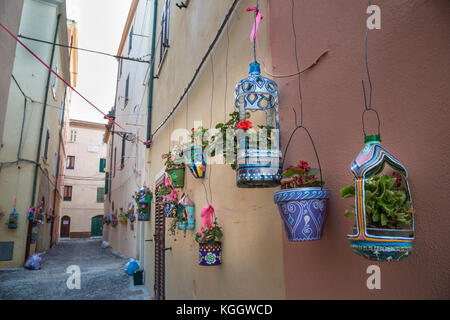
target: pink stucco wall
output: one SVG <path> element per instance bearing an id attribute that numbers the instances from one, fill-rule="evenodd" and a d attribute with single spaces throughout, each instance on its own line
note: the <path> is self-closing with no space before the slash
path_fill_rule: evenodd
<path id="1" fill-rule="evenodd" d="M 363 146 L 361 115 L 364 108 L 361 81 L 366 78 L 363 60 L 363 41 L 367 16 L 366 12 L 367 4 L 363 1 L 295 0 L 295 15 L 298 47 L 302 69 L 312 64 L 323 51 L 329 50 L 318 64 L 303 74 L 304 124 L 311 131 L 317 146 L 327 186 L 331 193 L 323 240 L 309 243 L 289 243 L 284 235 L 284 255 L 287 299 L 323 298 L 328 299 L 409 299 L 450 298 L 450 262 L 449 237 L 450 217 L 448 210 L 450 138 L 449 122 L 450 80 L 450 2 L 446 0 L 426 1 L 374 1 L 381 9 L 381 30 L 369 31 L 369 63 L 374 87 L 373 105 L 378 111 L 382 121 L 381 132 L 382 144 L 402 161 L 408 170 L 415 208 L 416 236 L 413 255 L 401 262 L 376 263 L 357 256 L 351 251 L 346 235 L 351 232 L 355 219 L 343 217 L 351 202 L 340 199 L 339 190 L 353 181 L 348 167 Z M 296 72 L 290 0 L 269 0 L 270 40 L 274 74 L 287 74 Z M 298 77 L 276 78 L 280 88 L 280 107 L 282 143 L 286 143 L 294 124 L 292 106 L 298 107 Z M 301 133 L 294 139 L 285 166 L 303 159 L 316 166 L 313 150 L 305 134 Z M 373 264 L 381 266 L 381 290 L 368 290 L 366 268 Z M 368 121 L 367 130 L 375 134 L 375 123 Z"/>

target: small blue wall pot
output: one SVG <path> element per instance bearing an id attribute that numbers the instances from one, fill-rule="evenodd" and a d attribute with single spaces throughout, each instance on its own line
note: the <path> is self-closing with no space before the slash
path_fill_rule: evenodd
<path id="1" fill-rule="evenodd" d="M 213 243 L 200 243 L 199 246 L 199 265 L 204 266 L 209 266 L 220 265 L 222 262 L 222 253 L 221 242 L 217 242 Z"/>
<path id="2" fill-rule="evenodd" d="M 309 188 L 295 188 L 279 190 L 274 193 L 274 201 L 278 206 L 281 217 L 283 222 L 287 237 L 289 241 L 307 241 L 320 240 L 322 236 L 323 228 L 326 212 L 326 207 L 328 196 L 328 189 L 317 187 L 311 187 Z"/>

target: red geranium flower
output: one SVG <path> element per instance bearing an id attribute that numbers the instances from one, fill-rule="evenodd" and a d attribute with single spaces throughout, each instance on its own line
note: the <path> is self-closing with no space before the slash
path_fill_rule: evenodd
<path id="1" fill-rule="evenodd" d="M 248 120 L 244 120 L 240 121 L 237 125 L 236 129 L 241 129 L 245 131 L 251 128 L 252 128 L 252 123 Z"/>

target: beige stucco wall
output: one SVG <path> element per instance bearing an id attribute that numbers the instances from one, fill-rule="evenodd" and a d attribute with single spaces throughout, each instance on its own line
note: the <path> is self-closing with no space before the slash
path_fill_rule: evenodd
<path id="1" fill-rule="evenodd" d="M 167 235 L 170 219 L 166 219 L 166 247 L 172 247 L 172 251 L 166 251 L 166 299 L 285 299 L 285 289 L 283 264 L 281 222 L 272 199 L 273 189 L 241 189 L 236 187 L 235 173 L 228 165 L 214 165 L 207 168 L 207 176 L 204 180 L 207 196 L 201 180 L 197 180 L 186 170 L 185 188 L 178 193 L 187 192 L 196 205 L 196 231 L 186 231 L 186 238 L 180 230 L 176 241 Z M 249 36 L 255 14 L 245 12 L 246 8 L 254 5 L 254 1 L 243 0 L 238 6 L 212 53 L 206 62 L 189 93 L 189 109 L 185 100 L 170 120 L 154 137 L 153 145 L 148 154 L 150 161 L 150 180 L 154 189 L 155 176 L 163 169 L 161 154 L 169 151 L 169 133 L 178 128 L 192 129 L 195 121 L 202 121 L 204 127 L 214 126 L 234 110 L 234 88 L 238 81 L 248 76 L 248 66 L 254 56 Z M 159 79 L 155 80 L 152 127 L 154 131 L 176 103 L 194 74 L 195 70 L 214 37 L 233 1 L 192 1 L 187 10 L 178 10 L 173 0 L 171 6 L 169 52 L 159 72 Z M 215 267 L 202 267 L 198 265 L 198 244 L 194 241 L 195 232 L 201 228 L 200 212 L 207 203 L 206 196 L 214 206 L 217 218 L 224 231 L 223 244 L 223 264 Z M 153 242 L 146 242 L 146 286 L 153 291 L 154 277 L 154 251 Z M 268 18 L 266 16 L 261 24 L 259 39 L 260 52 L 268 61 L 267 38 Z M 152 239 L 154 231 L 154 205 L 152 205 L 152 221 L 146 225 L 145 234 L 146 239 Z M 159 5 L 157 36 L 160 34 L 160 21 L 164 0 Z M 212 65 L 214 69 L 214 99 L 211 110 Z M 267 12 L 266 4 L 264 0 L 260 3 L 262 12 Z M 158 54 L 155 61 L 158 68 L 159 59 Z"/>
<path id="2" fill-rule="evenodd" d="M 35 164 L 27 162 L 21 162 L 17 164 L 2 167 L 0 175 L 0 209 L 8 214 L 12 209 L 13 198 L 17 198 L 17 204 L 16 208 L 19 213 L 18 230 L 7 230 L 3 223 L 8 216 L 1 218 L 0 224 L 5 231 L 0 232 L 0 241 L 14 241 L 14 253 L 13 260 L 0 262 L 0 267 L 13 267 L 22 266 L 24 259 L 28 225 L 27 214 L 30 204 L 38 205 L 44 197 L 46 209 L 48 204 L 53 206 L 53 200 L 56 166 L 56 157 L 58 145 L 59 124 L 58 120 L 64 95 L 64 86 L 57 80 L 55 96 L 50 85 L 46 114 L 43 128 L 41 154 L 39 159 L 40 165 L 36 182 L 37 186 L 35 200 L 31 200 Z M 40 132 L 40 128 L 48 70 L 34 58 L 23 48 L 18 46 L 16 50 L 14 65 L 12 72 L 25 94 L 34 101 L 28 100 L 23 133 L 23 139 L 20 157 L 27 160 L 35 161 Z M 22 17 L 19 33 L 33 37 L 38 37 L 52 42 L 55 31 L 57 14 L 62 13 L 57 42 L 62 43 L 67 43 L 67 30 L 65 26 L 65 3 L 55 6 L 33 0 L 25 0 L 23 8 Z M 0 152 L 0 163 L 17 161 L 17 156 L 24 109 L 24 98 L 15 83 L 11 82 L 9 93 L 2 148 Z M 44 224 L 32 229 L 39 237 L 37 243 L 30 246 L 30 253 L 41 252 L 47 249 L 49 245 L 49 223 Z M 67 50 L 56 47 L 54 65 L 58 62 L 60 75 L 65 78 L 69 78 Z M 23 42 L 46 62 L 50 61 L 51 46 L 45 44 L 28 41 Z M 44 160 L 44 152 L 45 140 L 47 129 L 50 134 L 48 149 L 48 158 Z M 56 76 L 52 75 L 50 84 Z"/>
<path id="3" fill-rule="evenodd" d="M 99 164 L 101 158 L 106 158 L 106 145 L 103 141 L 104 128 L 104 124 L 91 123 L 75 120 L 71 120 L 68 132 L 69 139 L 66 143 L 66 152 L 67 156 L 75 156 L 75 161 L 74 170 L 65 168 L 64 185 L 72 185 L 72 201 L 63 201 L 61 217 L 68 215 L 71 219 L 70 224 L 70 233 L 84 233 L 89 236 L 91 229 L 91 219 L 96 216 L 103 215 L 103 202 L 97 202 L 97 188 L 104 188 L 105 173 L 99 172 Z M 76 130 L 76 142 L 70 142 L 70 134 L 71 130 Z M 94 148 L 93 151 L 89 151 L 89 147 Z"/>
<path id="4" fill-rule="evenodd" d="M 134 205 L 135 201 L 132 197 L 146 182 L 146 170 L 148 166 L 145 162 L 145 147 L 139 140 L 125 141 L 124 165 L 121 169 L 122 139 L 117 133 L 125 131 L 136 136 L 143 142 L 146 138 L 146 127 L 148 91 L 149 64 L 139 63 L 132 61 L 122 60 L 121 74 L 118 67 L 117 84 L 117 94 L 115 104 L 115 110 L 116 122 L 120 124 L 122 128 L 115 126 L 115 134 L 109 136 L 108 145 L 108 156 L 107 167 L 111 174 L 111 186 L 105 202 L 105 214 L 115 212 L 119 215 L 122 209 L 125 214 L 130 206 Z M 143 57 L 148 54 L 150 45 L 149 38 L 135 35 L 149 35 L 151 26 L 149 15 L 150 2 L 138 1 L 133 3 L 123 33 L 123 38 L 117 55 L 136 57 Z M 132 231 L 129 223 L 125 226 L 119 225 L 115 228 L 104 224 L 104 239 L 109 242 L 113 249 L 128 257 L 142 259 L 142 250 L 144 239 L 139 236 L 141 229 L 145 223 L 136 221 Z M 129 32 L 132 25 L 133 27 L 132 47 L 129 53 Z M 129 76 L 128 101 L 125 103 L 126 81 Z M 116 151 L 115 164 L 114 161 L 114 151 L 112 152 L 113 162 L 111 167 L 111 143 Z M 137 10 L 132 10 L 135 3 Z"/>
<path id="5" fill-rule="evenodd" d="M 16 41 L 5 31 L 1 28 L 0 33 L 0 70 L 4 70 L 0 75 L 0 144 L 3 140 L 3 134 L 4 124 L 7 107 L 7 101 L 10 84 L 12 80 L 10 76 L 14 61 L 16 46 Z M 23 4 L 23 0 L 17 1 L 0 1 L 0 21 L 5 26 L 15 35 L 19 29 L 21 18 Z"/>

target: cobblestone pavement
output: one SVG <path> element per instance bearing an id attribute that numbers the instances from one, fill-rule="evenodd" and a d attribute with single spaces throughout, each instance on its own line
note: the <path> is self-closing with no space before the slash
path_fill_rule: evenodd
<path id="1" fill-rule="evenodd" d="M 101 249 L 101 240 L 79 239 L 62 241 L 47 251 L 42 257 L 41 270 L 29 270 L 22 268 L 15 270 L 0 270 L 0 300 L 46 299 L 51 300 L 84 300 L 89 299 L 106 300 L 145 300 L 150 299 L 147 288 L 143 285 L 133 286 L 133 277 L 126 275 L 124 269 L 127 259 L 118 256 L 113 253 L 111 248 Z M 66 283 L 70 275 L 65 269 L 71 265 L 79 265 L 81 272 L 81 289 L 68 289 Z"/>

